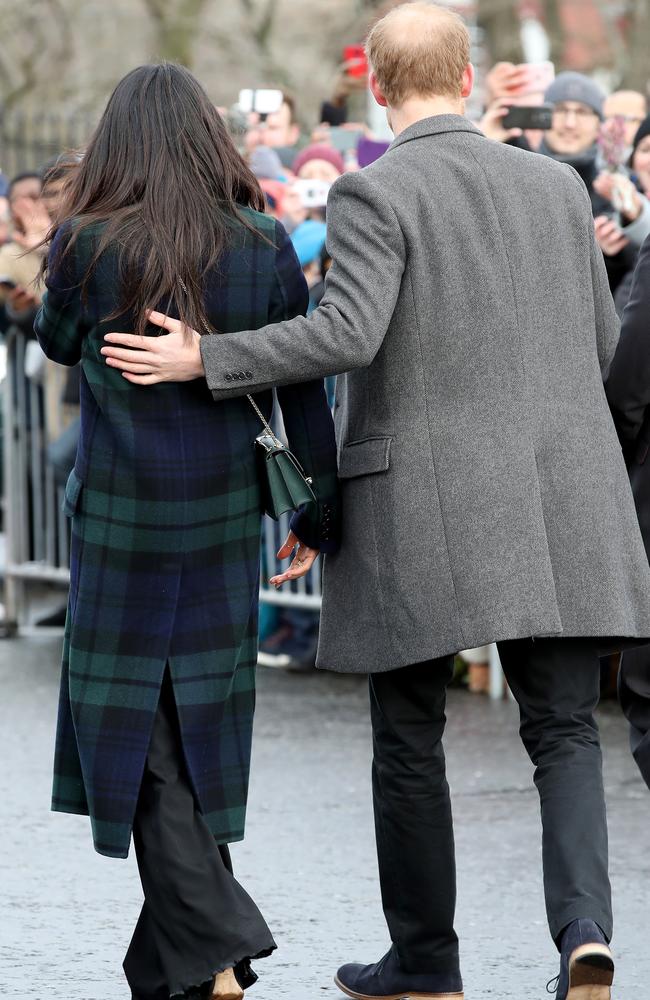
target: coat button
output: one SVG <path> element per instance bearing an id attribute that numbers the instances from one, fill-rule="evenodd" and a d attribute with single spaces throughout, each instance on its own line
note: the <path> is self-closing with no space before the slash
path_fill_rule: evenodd
<path id="1" fill-rule="evenodd" d="M 249 378 L 249 380 L 253 378 L 253 373 L 249 371 L 246 371 L 245 375 L 248 380 Z"/>
<path id="2" fill-rule="evenodd" d="M 225 377 L 225 381 L 230 382 L 232 381 L 232 375 L 227 373 L 226 373 L 224 377 Z"/>

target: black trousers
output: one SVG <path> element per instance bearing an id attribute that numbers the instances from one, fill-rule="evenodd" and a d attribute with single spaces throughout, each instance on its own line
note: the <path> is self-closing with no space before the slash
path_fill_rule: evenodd
<path id="1" fill-rule="evenodd" d="M 228 846 L 217 845 L 197 807 L 185 766 L 172 685 L 166 670 L 134 821 L 134 842 L 145 901 L 123 966 L 134 1000 L 165 1000 L 178 995 L 200 995 L 199 987 L 212 981 L 215 973 L 233 967 L 246 978 L 250 959 L 266 956 L 276 947 L 265 921 L 251 898 L 233 877 Z"/>
<path id="2" fill-rule="evenodd" d="M 630 742 L 632 753 L 644 780 L 650 789 L 650 646 L 645 645 L 625 651 L 622 657 L 619 679 L 619 698 L 625 715 L 630 725 Z"/>
<path id="3" fill-rule="evenodd" d="M 453 675 L 453 656 L 371 676 L 370 689 L 374 747 L 373 793 L 382 900 L 389 929 L 402 969 L 412 973 L 451 972 L 459 969 L 458 942 L 454 927 L 456 884 L 453 826 L 442 739 L 445 723 L 446 688 Z M 534 779 L 541 801 L 544 884 L 548 922 L 556 943 L 564 927 L 576 918 L 596 920 L 609 940 L 612 932 L 611 894 L 608 873 L 608 843 L 599 734 L 593 714 L 599 699 L 600 664 L 594 643 L 578 639 L 525 639 L 499 643 L 499 653 L 508 682 L 520 708 L 520 736 L 535 767 Z"/>

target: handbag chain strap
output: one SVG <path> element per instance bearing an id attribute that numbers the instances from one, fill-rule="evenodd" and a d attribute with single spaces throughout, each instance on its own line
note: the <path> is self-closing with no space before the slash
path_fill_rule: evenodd
<path id="1" fill-rule="evenodd" d="M 263 413 L 251 395 L 247 393 L 246 397 L 252 407 L 259 418 L 267 434 L 271 439 L 276 447 L 284 449 L 284 446 L 274 433 Z M 204 317 L 202 326 L 208 335 L 214 335 L 214 331 L 209 326 Z M 188 294 L 186 286 L 182 278 L 179 278 L 179 283 L 185 294 Z"/>

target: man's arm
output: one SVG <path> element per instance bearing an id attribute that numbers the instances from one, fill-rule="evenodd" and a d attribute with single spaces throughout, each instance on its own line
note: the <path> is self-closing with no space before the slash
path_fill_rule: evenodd
<path id="1" fill-rule="evenodd" d="M 201 351 L 207 382 L 216 400 L 281 385 L 298 383 L 344 372 L 370 364 L 380 347 L 388 327 L 399 291 L 404 265 L 404 241 L 397 217 L 380 190 L 374 190 L 362 174 L 344 176 L 332 189 L 328 206 L 328 248 L 333 260 L 322 303 L 309 318 L 300 317 L 254 331 L 201 339 Z M 253 374 L 245 382 L 238 378 L 240 372 Z"/>
<path id="2" fill-rule="evenodd" d="M 610 288 L 608 275 L 603 254 L 597 242 L 593 222 L 590 222 L 590 233 L 591 243 L 590 247 L 592 284 L 593 288 L 598 356 L 602 374 L 605 379 L 615 353 L 620 333 L 620 322 L 616 313 L 614 302 Z"/>
<path id="3" fill-rule="evenodd" d="M 608 275 L 603 254 L 596 237 L 591 199 L 583 181 L 575 170 L 568 165 L 563 168 L 569 173 L 578 189 L 583 210 L 579 213 L 587 227 L 587 238 L 589 242 L 590 264 L 594 305 L 598 358 L 604 379 L 617 347 L 620 330 L 620 322 L 617 316 L 610 288 Z"/>
<path id="4" fill-rule="evenodd" d="M 630 448 L 635 444 L 650 404 L 650 236 L 642 246 L 635 272 L 630 298 L 623 317 L 620 341 L 612 363 L 606 386 L 607 395 L 621 441 L 629 457 Z"/>
<path id="5" fill-rule="evenodd" d="M 102 351 L 110 365 L 122 369 L 130 381 L 143 385 L 197 378 L 203 373 L 216 401 L 272 388 L 308 381 L 370 365 L 382 343 L 398 297 L 405 264 L 405 242 L 396 214 L 380 190 L 362 172 L 343 176 L 332 188 L 328 205 L 328 248 L 333 259 L 321 305 L 307 318 L 299 317 L 251 331 L 189 339 L 183 336 L 179 322 L 155 312 L 149 321 L 168 330 L 172 337 L 140 338 L 127 334 L 109 333 Z"/>

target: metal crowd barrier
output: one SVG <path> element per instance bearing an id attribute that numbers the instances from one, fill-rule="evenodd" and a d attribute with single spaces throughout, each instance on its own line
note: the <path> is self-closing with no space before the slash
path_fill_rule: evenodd
<path id="1" fill-rule="evenodd" d="M 6 334 L 6 374 L 3 386 L 3 451 L 5 558 L 4 583 L 5 631 L 11 633 L 26 621 L 30 586 L 48 584 L 68 585 L 69 579 L 68 559 L 69 531 L 66 518 L 62 512 L 63 487 L 56 485 L 53 471 L 46 458 L 47 450 L 46 403 L 44 386 L 40 380 L 28 378 L 25 372 L 25 358 L 28 341 L 22 332 L 13 326 Z"/>
<path id="2" fill-rule="evenodd" d="M 65 588 L 69 583 L 69 524 L 62 510 L 64 486 L 56 484 L 53 469 L 48 459 L 47 443 L 63 429 L 61 414 L 55 414 L 56 428 L 51 428 L 52 400 L 48 399 L 44 383 L 40 378 L 30 378 L 25 371 L 25 358 L 28 339 L 14 326 L 6 335 L 7 368 L 3 388 L 3 417 L 4 529 L 6 537 L 6 559 L 4 580 L 5 634 L 12 634 L 28 623 L 30 600 L 35 587 L 54 584 Z M 262 560 L 263 568 L 260 598 L 264 603 L 319 611 L 321 603 L 321 572 L 319 559 L 309 575 L 276 591 L 268 582 L 269 578 L 282 570 L 276 554 L 289 531 L 289 516 L 285 515 L 278 524 L 265 517 L 262 538 Z"/>

